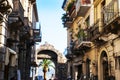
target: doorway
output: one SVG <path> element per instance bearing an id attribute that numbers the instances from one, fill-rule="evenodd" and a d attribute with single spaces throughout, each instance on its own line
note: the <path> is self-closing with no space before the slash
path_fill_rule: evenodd
<path id="1" fill-rule="evenodd" d="M 77 66 L 78 69 L 77 73 L 78 71 L 77 80 L 80 80 L 80 77 L 81 79 L 83 74 L 82 69 L 82 64 Z"/>
<path id="2" fill-rule="evenodd" d="M 109 72 L 108 59 L 107 54 L 104 50 L 101 55 L 100 61 L 101 59 L 101 65 L 100 63 L 101 67 L 101 74 L 102 80 L 108 80 L 109 78 Z"/>

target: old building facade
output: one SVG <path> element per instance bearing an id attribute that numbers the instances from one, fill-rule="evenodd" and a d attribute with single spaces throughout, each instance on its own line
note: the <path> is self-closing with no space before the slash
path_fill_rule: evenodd
<path id="1" fill-rule="evenodd" d="M 41 41 L 40 30 L 40 26 L 36 25 L 36 22 L 38 22 L 38 17 L 36 4 L 36 0 L 1 0 L 0 3 L 0 23 L 1 27 L 0 32 L 1 33 L 0 40 L 0 57 L 1 55 L 0 64 L 0 80 L 9 80 L 14 77 L 15 77 L 19 78 L 23 80 L 29 80 L 30 78 L 30 67 L 34 65 L 31 65 L 35 58 L 34 56 L 35 52 L 35 43 Z M 37 27 L 39 28 L 36 28 Z"/>
<path id="2" fill-rule="evenodd" d="M 120 5 L 120 1 L 118 0 L 64 0 L 63 6 L 62 7 L 66 12 L 63 16 L 62 18 L 64 26 L 65 27 L 67 27 L 68 43 L 67 42 L 68 46 L 67 49 L 68 49 L 66 57 L 68 58 L 68 76 L 70 76 L 74 79 L 76 80 L 80 79 L 82 80 L 86 79 L 101 80 L 109 80 L 107 79 L 114 80 L 119 80 L 120 76 L 119 77 L 120 71 L 120 53 L 119 45 L 120 39 L 119 34 L 120 30 L 119 25 L 120 27 L 119 21 L 120 17 L 119 13 Z"/>
<path id="3" fill-rule="evenodd" d="M 4 76 L 5 70 L 4 72 L 5 68 L 4 70 L 5 63 L 5 59 L 6 47 L 6 40 L 7 38 L 6 37 L 7 33 L 6 35 L 7 29 L 7 23 L 9 14 L 11 13 L 13 8 L 13 4 L 11 0 L 1 0 L 0 3 L 0 76 L 1 74 L 0 79 L 3 80 L 4 80 Z"/>

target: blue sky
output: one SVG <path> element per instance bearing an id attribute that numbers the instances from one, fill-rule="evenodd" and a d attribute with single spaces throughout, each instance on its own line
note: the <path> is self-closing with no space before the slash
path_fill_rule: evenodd
<path id="1" fill-rule="evenodd" d="M 61 17 L 64 12 L 61 7 L 63 3 L 63 0 L 37 0 L 37 4 L 39 19 L 41 25 L 42 35 L 42 41 L 39 46 L 38 44 L 37 47 L 38 47 L 46 42 L 50 43 L 51 44 L 55 47 L 55 49 L 59 50 L 62 54 L 67 46 L 67 35 L 66 28 L 64 28 L 62 24 Z M 54 73 L 54 71 L 52 68 L 51 71 L 47 73 L 47 76 L 50 77 L 52 76 L 50 75 Z M 44 74 L 42 72 L 42 70 L 40 67 L 38 74 L 40 75 Z"/>
<path id="2" fill-rule="evenodd" d="M 41 25 L 42 35 L 42 41 L 39 46 L 42 44 L 45 44 L 43 43 L 47 42 L 53 45 L 55 48 L 56 49 L 63 53 L 65 49 L 67 46 L 66 47 L 67 43 L 67 35 L 65 27 L 64 29 L 63 27 L 61 19 L 61 17 L 64 12 L 62 8 L 61 7 L 63 3 L 63 0 L 37 0 L 37 4 L 39 19 Z"/>

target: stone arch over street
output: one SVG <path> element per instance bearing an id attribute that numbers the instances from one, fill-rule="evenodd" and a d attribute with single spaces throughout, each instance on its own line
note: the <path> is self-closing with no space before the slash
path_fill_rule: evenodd
<path id="1" fill-rule="evenodd" d="M 53 62 L 55 65 L 55 73 L 56 77 L 60 80 L 66 80 L 67 76 L 67 73 L 64 72 L 68 72 L 64 70 L 68 70 L 65 68 L 67 67 L 66 63 L 66 59 L 64 55 L 60 52 L 54 48 L 54 46 L 46 42 L 46 43 L 40 46 L 41 47 L 37 49 L 36 54 L 37 55 L 36 60 L 43 59 L 50 59 L 52 62 L 53 60 Z"/>

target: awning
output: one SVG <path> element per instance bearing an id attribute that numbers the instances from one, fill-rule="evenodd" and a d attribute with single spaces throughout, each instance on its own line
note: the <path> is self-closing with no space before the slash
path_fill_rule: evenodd
<path id="1" fill-rule="evenodd" d="M 6 65 L 10 64 L 8 63 L 11 62 L 10 66 L 15 66 L 17 61 L 17 53 L 13 50 L 7 47 L 6 50 L 5 62 L 5 66 Z M 10 57 L 11 54 L 11 59 Z"/>

